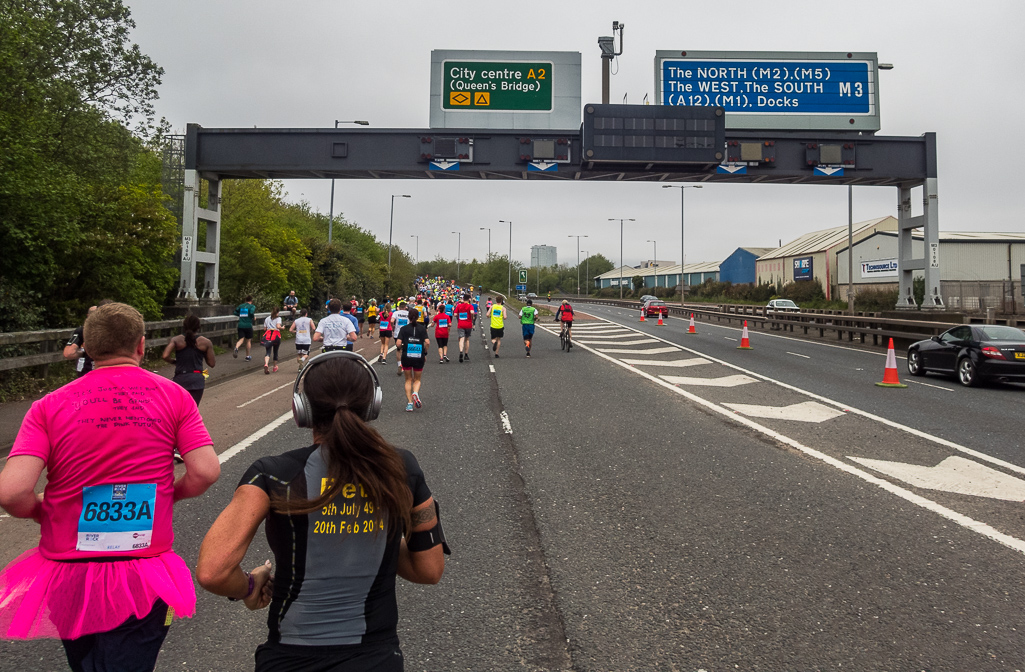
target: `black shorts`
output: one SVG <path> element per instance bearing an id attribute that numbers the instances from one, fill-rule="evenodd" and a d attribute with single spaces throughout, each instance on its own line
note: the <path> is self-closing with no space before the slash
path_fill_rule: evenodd
<path id="1" fill-rule="evenodd" d="M 379 333 L 380 333 L 380 337 L 385 340 L 386 340 L 392 337 L 392 331 L 390 330 L 386 330 L 382 328 Z"/>
<path id="2" fill-rule="evenodd" d="M 62 640 L 69 665 L 74 669 L 94 669 L 91 664 L 87 668 L 83 665 L 88 661 L 103 661 L 110 669 L 127 670 L 153 669 L 156 665 L 158 654 L 169 629 L 168 614 L 169 606 L 158 598 L 151 611 L 140 619 L 132 616 L 125 623 L 110 631 L 88 635 L 72 640 Z"/>
<path id="3" fill-rule="evenodd" d="M 496 328 L 492 327 L 490 331 L 492 339 L 500 338 L 504 337 L 504 328 Z"/>
<path id="4" fill-rule="evenodd" d="M 437 337 L 436 335 L 435 339 L 438 347 L 447 347 L 448 343 L 448 337 Z"/>
<path id="5" fill-rule="evenodd" d="M 377 324 L 380 320 L 376 317 L 367 317 L 367 322 L 372 325 Z"/>
<path id="6" fill-rule="evenodd" d="M 295 349 L 298 354 L 308 354 L 311 348 L 311 344 L 303 344 L 295 343 Z"/>
<path id="7" fill-rule="evenodd" d="M 403 656 L 397 641 L 391 643 L 330 646 L 303 646 L 268 642 L 259 646 L 256 651 L 255 672 L 336 672 L 342 670 L 349 672 L 401 672 L 404 668 Z"/>
<path id="8" fill-rule="evenodd" d="M 243 338 L 247 339 L 252 340 L 253 336 L 253 328 L 251 327 L 245 328 L 239 327 L 237 328 L 239 339 Z"/>

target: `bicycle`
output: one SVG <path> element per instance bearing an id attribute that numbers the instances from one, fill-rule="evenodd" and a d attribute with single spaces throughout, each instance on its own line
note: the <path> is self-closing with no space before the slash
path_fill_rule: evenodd
<path id="1" fill-rule="evenodd" d="M 560 333 L 560 344 L 562 349 L 568 352 L 572 348 L 571 335 L 571 330 L 566 326 L 570 323 L 565 322 L 561 322 Z"/>

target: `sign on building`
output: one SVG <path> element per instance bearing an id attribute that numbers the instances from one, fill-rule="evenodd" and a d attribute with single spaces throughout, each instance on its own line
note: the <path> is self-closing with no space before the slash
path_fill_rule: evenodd
<path id="1" fill-rule="evenodd" d="M 540 52 L 433 50 L 431 66 L 431 95 L 430 128 L 469 128 L 502 129 L 509 128 L 570 130 L 580 126 L 581 90 L 581 57 L 579 52 Z"/>
<path id="2" fill-rule="evenodd" d="M 813 257 L 807 257 L 795 258 L 793 261 L 793 273 L 794 281 L 808 281 L 814 279 L 813 270 Z"/>
<path id="3" fill-rule="evenodd" d="M 656 51 L 655 66 L 655 87 L 660 104 L 674 106 L 717 106 L 726 109 L 726 128 L 733 129 L 879 130 L 878 61 L 875 52 L 779 52 L 669 51 Z"/>
<path id="4" fill-rule="evenodd" d="M 897 259 L 889 259 L 869 261 L 861 263 L 861 279 L 870 279 L 885 277 L 898 277 L 898 264 Z"/>

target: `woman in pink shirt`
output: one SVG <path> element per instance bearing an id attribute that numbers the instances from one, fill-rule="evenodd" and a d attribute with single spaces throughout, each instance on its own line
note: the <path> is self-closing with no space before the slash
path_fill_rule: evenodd
<path id="1" fill-rule="evenodd" d="M 192 396 L 177 384 L 138 367 L 145 353 L 143 317 L 129 305 L 114 303 L 98 308 L 85 322 L 89 355 L 95 360 L 93 372 L 37 400 L 27 413 L 0 478 L 0 505 L 14 517 L 31 518 L 40 524 L 40 543 L 0 571 L 0 637 L 15 639 L 54 637 L 62 639 L 72 669 L 152 669 L 172 618 L 193 616 L 196 601 L 191 571 L 173 549 L 172 513 L 175 500 L 201 495 L 219 477 L 219 463 Z M 184 459 L 186 473 L 175 481 L 173 455 L 176 448 Z M 33 491 L 45 467 L 48 476 L 42 496 Z"/>

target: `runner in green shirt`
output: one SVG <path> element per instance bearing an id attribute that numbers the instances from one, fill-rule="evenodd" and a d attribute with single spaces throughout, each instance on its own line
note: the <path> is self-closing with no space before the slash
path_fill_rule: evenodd
<path id="1" fill-rule="evenodd" d="M 537 316 L 537 309 L 532 306 L 532 299 L 527 299 L 525 307 L 520 311 L 519 315 L 521 322 L 522 334 L 526 349 L 526 357 L 530 357 L 530 351 L 535 328 L 535 323 Z"/>
<path id="2" fill-rule="evenodd" d="M 256 306 L 252 303 L 253 295 L 247 295 L 244 302 L 237 307 L 233 313 L 239 317 L 237 327 L 239 339 L 234 348 L 233 355 L 234 359 L 238 357 L 239 349 L 245 343 L 246 354 L 245 361 L 251 361 L 251 350 L 253 334 L 253 320 L 256 313 Z"/>

